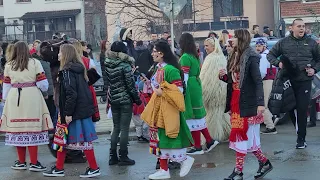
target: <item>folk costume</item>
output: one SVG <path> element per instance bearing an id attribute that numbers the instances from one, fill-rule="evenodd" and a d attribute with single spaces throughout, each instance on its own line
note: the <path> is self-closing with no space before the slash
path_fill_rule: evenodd
<path id="1" fill-rule="evenodd" d="M 168 167 L 168 159 L 177 162 L 181 163 L 181 167 L 180 176 L 183 177 L 188 174 L 194 161 L 194 159 L 186 155 L 186 148 L 190 146 L 193 143 L 191 134 L 183 114 L 185 107 L 183 96 L 183 87 L 179 70 L 172 66 L 165 63 L 157 64 L 158 68 L 157 71 L 151 79 L 151 83 L 154 89 L 158 86 L 164 90 L 162 96 L 158 96 L 154 93 L 141 116 L 142 119 L 149 125 L 150 135 L 150 153 L 154 154 L 160 158 L 160 170 L 154 174 L 150 175 L 149 178 L 153 179 L 161 177 L 166 178 L 170 178 L 170 175 Z"/>
<path id="2" fill-rule="evenodd" d="M 93 85 L 92 85 L 90 86 L 89 87 L 89 88 L 93 98 L 94 109 L 94 113 L 92 117 L 92 121 L 94 122 L 98 122 L 100 120 L 100 116 L 98 104 L 96 97 L 96 93 L 93 87 Z M 85 67 L 87 70 L 91 69 L 93 65 L 90 63 L 90 59 L 83 56 L 82 58 L 83 64 L 84 62 Z"/>
<path id="3" fill-rule="evenodd" d="M 56 141 L 56 137 L 67 136 L 66 143 L 58 150 L 56 166 L 52 167 L 52 169 L 42 174 L 45 176 L 64 176 L 64 164 L 67 152 L 66 149 L 73 150 L 79 150 L 83 151 L 87 159 L 89 166 L 84 174 L 80 175 L 80 177 L 92 177 L 100 175 L 100 170 L 96 162 L 93 146 L 93 141 L 98 139 L 92 119 L 92 115 L 94 114 L 94 107 L 91 93 L 87 82 L 84 78 L 84 73 L 85 67 L 80 63 L 68 63 L 58 74 L 60 86 L 59 89 L 60 93 L 59 100 L 59 108 L 60 116 L 58 124 L 62 126 L 67 127 L 67 131 L 65 133 L 61 133 L 62 130 L 57 126 L 56 130 L 54 143 L 61 145 L 60 141 Z M 72 120 L 67 126 L 66 120 L 66 116 L 72 116 Z"/>
<path id="4" fill-rule="evenodd" d="M 184 53 L 180 59 L 180 63 L 182 67 L 184 74 L 184 80 L 186 85 L 185 100 L 186 111 L 184 113 L 186 120 L 188 126 L 192 134 L 194 142 L 194 147 L 188 150 L 187 154 L 202 154 L 204 153 L 201 146 L 201 133 L 203 134 L 206 140 L 207 152 L 213 149 L 219 142 L 213 140 L 207 128 L 205 117 L 206 115 L 206 111 L 203 105 L 202 94 L 202 88 L 201 81 L 199 77 L 200 71 L 200 62 L 197 58 L 190 54 Z"/>
<path id="5" fill-rule="evenodd" d="M 226 104 L 226 96 L 227 94 L 225 90 L 226 88 L 226 84 L 220 81 L 218 77 L 219 71 L 221 69 L 225 69 L 227 65 L 227 61 L 224 55 L 217 39 L 211 42 L 215 49 L 213 52 L 207 55 L 201 69 L 200 77 L 202 84 L 202 89 L 204 106 L 207 112 L 206 117 L 207 126 L 210 133 L 216 140 L 220 141 L 224 141 L 228 139 L 230 132 L 231 127 L 230 122 L 230 115 L 224 112 Z"/>
<path id="6" fill-rule="evenodd" d="M 3 113 L 1 117 L 1 124 L 0 131 L 6 133 L 5 144 L 8 145 L 17 147 L 18 155 L 19 159 L 12 168 L 15 169 L 26 169 L 25 157 L 26 153 L 26 146 L 29 150 L 31 163 L 30 170 L 40 171 L 45 170 L 37 160 L 38 145 L 50 144 L 49 143 L 48 131 L 54 128 L 53 126 L 49 111 L 40 90 L 44 91 L 48 91 L 48 82 L 47 80 L 40 62 L 35 59 L 29 59 L 28 64 L 28 68 L 21 71 L 20 70 L 14 71 L 11 63 L 5 64 L 3 88 L 3 98 L 5 102 Z"/>
<path id="7" fill-rule="evenodd" d="M 260 133 L 260 124 L 263 123 L 263 114 L 257 114 L 257 110 L 258 106 L 264 106 L 263 89 L 263 85 L 259 67 L 260 56 L 250 47 L 248 47 L 241 56 L 240 63 L 240 72 L 228 72 L 228 74 L 219 78 L 223 81 L 228 83 L 227 88 L 227 100 L 226 111 L 229 111 L 231 115 L 231 131 L 229 139 L 229 148 L 236 151 L 236 165 L 234 170 L 231 175 L 224 180 L 230 180 L 243 178 L 243 173 L 242 173 L 245 157 L 247 153 L 251 152 L 255 155 L 259 162 L 259 168 L 255 176 L 255 179 L 263 177 L 272 170 L 272 166 L 270 162 L 262 152 L 261 150 Z"/>

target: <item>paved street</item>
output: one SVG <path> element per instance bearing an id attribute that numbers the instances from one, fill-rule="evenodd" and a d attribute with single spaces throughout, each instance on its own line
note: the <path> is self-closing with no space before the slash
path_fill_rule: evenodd
<path id="1" fill-rule="evenodd" d="M 289 123 L 288 125 L 278 126 L 278 135 L 262 135 L 263 149 L 267 154 L 274 166 L 274 170 L 267 176 L 266 180 L 311 180 L 319 178 L 318 172 L 320 165 L 320 127 L 309 129 L 307 139 L 309 147 L 304 150 L 297 150 L 294 148 L 295 144 L 295 136 L 293 127 Z M 99 140 L 95 143 L 95 149 L 97 160 L 101 168 L 102 176 L 96 179 L 111 180 L 140 180 L 147 179 L 148 175 L 154 171 L 155 161 L 155 157 L 149 154 L 147 144 L 140 144 L 136 142 L 130 142 L 129 148 L 131 157 L 136 160 L 137 165 L 130 167 L 122 167 L 114 166 L 110 167 L 108 164 L 108 156 L 110 145 L 107 135 L 102 135 Z M 196 156 L 196 162 L 189 175 L 183 178 L 185 180 L 192 180 L 196 179 L 203 180 L 221 180 L 232 171 L 234 164 L 235 153 L 228 149 L 227 143 L 222 143 L 216 147 L 213 151 L 208 154 Z M 69 164 L 65 166 L 66 174 L 66 178 L 45 178 L 39 173 L 32 173 L 28 171 L 22 171 L 22 172 L 11 170 L 9 166 L 16 160 L 16 153 L 13 147 L 4 146 L 3 141 L 1 144 L 0 163 L 0 180 L 40 180 L 53 179 L 60 180 L 64 179 L 73 180 L 79 179 L 78 175 L 85 171 L 87 164 Z M 251 154 L 247 157 L 244 171 L 246 180 L 253 180 L 253 175 L 257 169 L 257 161 Z M 45 165 L 49 167 L 54 165 L 55 159 L 50 155 L 46 146 L 42 146 L 39 152 L 39 160 Z M 172 179 L 181 179 L 177 175 L 178 171 L 171 171 Z"/>

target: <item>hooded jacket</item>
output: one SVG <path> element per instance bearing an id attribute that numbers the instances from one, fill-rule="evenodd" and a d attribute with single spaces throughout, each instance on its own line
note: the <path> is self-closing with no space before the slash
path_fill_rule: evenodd
<path id="1" fill-rule="evenodd" d="M 111 105 L 123 105 L 135 103 L 139 105 L 142 104 L 135 86 L 135 82 L 132 70 L 132 67 L 134 63 L 134 59 L 128 55 L 120 52 L 116 52 L 108 51 L 107 56 L 105 63 L 106 69 L 106 73 L 108 80 L 108 85 L 110 93 L 109 97 Z"/>
<path id="2" fill-rule="evenodd" d="M 60 114 L 62 123 L 65 122 L 65 116 L 72 116 L 72 120 L 78 120 L 85 119 L 91 117 L 94 113 L 94 108 L 93 101 L 91 93 L 89 89 L 88 82 L 85 80 L 84 75 L 85 67 L 80 63 L 70 63 L 65 65 L 65 67 L 59 73 L 60 91 L 59 102 Z"/>
<path id="3" fill-rule="evenodd" d="M 126 44 L 128 50 L 127 54 L 132 57 L 136 60 L 137 58 L 137 54 L 135 50 L 133 40 L 127 37 L 130 32 L 132 33 L 132 28 L 122 28 L 120 31 L 120 40 Z"/>

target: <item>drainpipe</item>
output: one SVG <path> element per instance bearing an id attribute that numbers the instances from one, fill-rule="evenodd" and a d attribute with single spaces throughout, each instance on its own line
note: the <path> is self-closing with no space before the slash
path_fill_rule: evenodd
<path id="1" fill-rule="evenodd" d="M 280 22 L 281 17 L 280 8 L 280 0 L 274 0 L 274 18 L 276 33 L 277 36 L 280 36 L 280 30 L 279 32 Z"/>

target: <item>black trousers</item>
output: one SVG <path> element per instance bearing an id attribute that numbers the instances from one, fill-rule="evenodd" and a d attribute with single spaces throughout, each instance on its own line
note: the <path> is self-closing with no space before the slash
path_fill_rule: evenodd
<path id="1" fill-rule="evenodd" d="M 317 118 L 317 113 L 316 108 L 317 102 L 316 104 L 317 100 L 318 99 L 312 99 L 310 103 L 310 107 L 309 111 L 310 117 L 310 123 L 315 124 L 316 124 Z"/>
<path id="2" fill-rule="evenodd" d="M 306 135 L 307 117 L 308 108 L 310 101 L 311 81 L 291 81 L 292 86 L 295 94 L 296 102 L 296 108 L 290 112 L 289 113 L 292 122 L 297 129 L 298 139 L 297 137 L 297 142 L 304 142 L 305 140 Z"/>
<path id="3" fill-rule="evenodd" d="M 48 95 L 48 99 L 45 99 L 46 104 L 48 108 L 50 115 L 52 119 L 53 120 L 55 116 L 56 110 L 56 108 L 54 102 L 53 95 L 49 96 Z"/>

